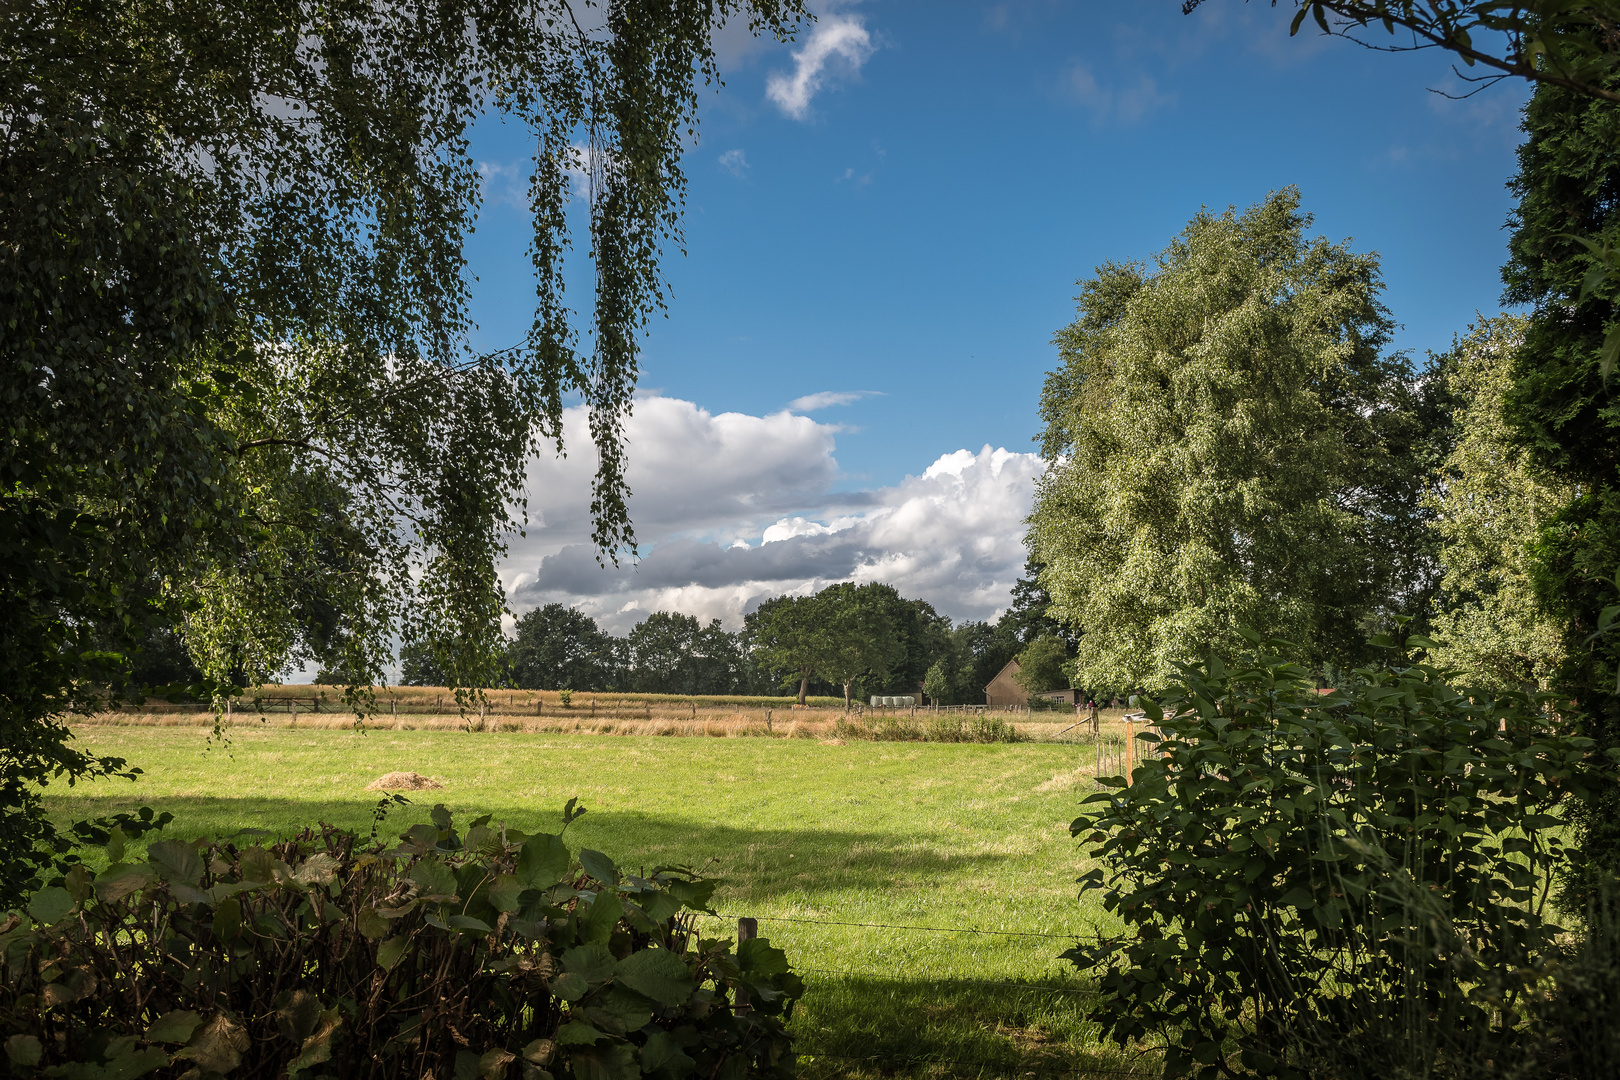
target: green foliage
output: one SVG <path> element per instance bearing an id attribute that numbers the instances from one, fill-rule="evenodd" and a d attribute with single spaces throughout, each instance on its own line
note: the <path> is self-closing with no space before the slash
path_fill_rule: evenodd
<path id="1" fill-rule="evenodd" d="M 442 670 L 432 648 L 424 642 L 410 642 L 401 647 L 399 656 L 400 668 L 399 684 L 403 686 L 449 686 L 454 685 L 448 673 Z"/>
<path id="2" fill-rule="evenodd" d="M 1564 660 L 1552 684 L 1581 704 L 1580 728 L 1602 748 L 1620 747 L 1620 641 L 1601 631 L 1604 610 L 1618 599 L 1613 577 L 1620 566 L 1620 470 L 1612 450 L 1620 430 L 1620 411 L 1604 370 L 1606 344 L 1616 332 L 1616 280 L 1600 251 L 1580 237 L 1620 229 L 1612 199 L 1620 168 L 1599 142 L 1620 131 L 1620 112 L 1611 104 L 1545 86 L 1527 104 L 1522 125 L 1528 137 L 1519 150 L 1519 171 L 1509 186 L 1519 196 L 1505 277 L 1508 301 L 1533 305 L 1502 411 L 1529 458 L 1567 497 L 1543 520 L 1533 546 L 1532 572 L 1538 600 L 1561 623 Z M 1576 815 L 1584 851 L 1611 874 L 1620 868 L 1620 787 L 1611 776 Z"/>
<path id="3" fill-rule="evenodd" d="M 1297 34 L 1309 17 L 1320 31 L 1389 52 L 1436 48 L 1452 52 L 1474 73 L 1462 76 L 1470 82 L 1491 83 L 1504 78 L 1519 78 L 1611 102 L 1620 100 L 1611 83 L 1620 63 L 1620 43 L 1613 30 L 1620 21 L 1620 3 L 1611 0 L 1533 0 L 1292 0 L 1296 9 L 1290 31 Z M 1363 32 L 1381 28 L 1393 36 L 1388 44 L 1368 42 Z M 1183 0 L 1183 13 L 1191 13 L 1206 0 Z"/>
<path id="4" fill-rule="evenodd" d="M 1445 480 L 1430 497 L 1443 572 L 1431 628 L 1438 644 L 1429 654 L 1430 663 L 1461 672 L 1460 681 L 1493 691 L 1546 689 L 1564 657 L 1564 629 L 1534 593 L 1532 548 L 1541 529 L 1575 496 L 1570 486 L 1556 482 L 1531 463 L 1503 414 L 1504 396 L 1512 384 L 1512 367 L 1523 340 L 1525 318 L 1505 315 L 1477 323 L 1453 351 L 1446 377 L 1461 404 L 1457 412 L 1458 442 L 1442 465 Z"/>
<path id="5" fill-rule="evenodd" d="M 1543 520 L 1533 546 L 1532 572 L 1538 600 L 1562 627 L 1564 661 L 1552 685 L 1581 704 L 1580 728 L 1604 750 L 1620 745 L 1620 635 L 1600 634 L 1605 609 L 1620 600 L 1614 580 L 1620 565 L 1620 402 L 1602 369 L 1605 342 L 1620 324 L 1620 278 L 1606 277 L 1606 263 L 1577 237 L 1620 229 L 1613 193 L 1620 182 L 1620 163 L 1608 149 L 1620 134 L 1620 108 L 1557 88 L 1540 87 L 1525 108 L 1518 172 L 1509 187 L 1519 196 L 1505 277 L 1508 301 L 1533 306 L 1502 410 L 1529 459 L 1566 498 Z M 1577 815 L 1584 851 L 1611 873 L 1620 870 L 1620 785 L 1610 776 Z"/>
<path id="6" fill-rule="evenodd" d="M 603 690 L 619 688 L 620 671 L 623 665 L 615 639 L 600 630 L 593 619 L 581 612 L 558 603 L 551 603 L 527 612 L 516 621 L 514 638 L 510 650 L 515 684 L 521 688 Z"/>
<path id="7" fill-rule="evenodd" d="M 217 684 L 327 659 L 374 683 L 396 638 L 448 643 L 438 666 L 466 685 L 489 685 L 498 673 L 503 592 L 495 572 L 531 453 L 560 435 L 564 394 L 583 397 L 599 459 L 592 508 L 595 542 L 609 552 L 634 542 L 625 506 L 623 422 L 637 380 L 637 335 L 663 301 L 659 252 L 679 235 L 683 153 L 696 121 L 697 81 L 717 78 L 711 36 L 729 18 L 784 37 L 803 11 L 794 0 L 612 5 L 588 34 L 549 6 L 457 0 L 448 4 L 123 2 L 32 3 L 4 22 L 0 115 L 0 567 L 0 795 L 8 830 L 0 849 L 0 893 L 14 896 L 51 829 L 29 800 L 39 782 L 116 774 L 122 766 L 73 753 L 57 718 L 126 681 L 126 655 L 151 627 L 186 620 L 186 646 Z M 530 188 L 535 304 L 531 334 L 513 350 L 473 355 L 463 245 L 483 196 L 467 133 L 489 112 L 532 130 Z M 562 294 L 575 178 L 588 179 L 589 333 L 582 338 Z M 95 648 L 91 634 L 115 634 L 117 649 Z"/>
<path id="8" fill-rule="evenodd" d="M 670 612 L 655 612 L 632 629 L 626 642 L 629 661 L 628 683 L 633 691 L 660 694 L 736 694 L 747 690 L 743 657 L 736 637 L 724 630 L 717 618 L 704 627 L 694 616 Z"/>
<path id="9" fill-rule="evenodd" d="M 798 679 L 800 704 L 804 703 L 812 677 L 821 677 L 841 686 L 848 706 L 857 680 L 868 676 L 880 681 L 908 657 L 906 644 L 899 636 L 896 616 L 909 623 L 916 636 L 931 635 L 938 627 L 938 618 L 927 605 L 904 601 L 891 586 L 874 583 L 860 586 L 840 582 L 808 597 L 782 596 L 767 601 L 747 616 L 745 633 L 751 644 L 753 659 L 763 670 L 788 680 Z M 920 682 L 930 665 L 925 651 L 918 657 Z"/>
<path id="10" fill-rule="evenodd" d="M 1063 366 L 1049 375 L 1042 397 L 1042 454 L 1053 463 L 1037 488 L 1028 541 L 1051 597 L 1050 614 L 1080 634 L 1072 676 L 1076 685 L 1129 688 L 1163 683 L 1186 656 L 1239 648 L 1238 626 L 1267 625 L 1300 644 L 1302 661 L 1347 663 L 1364 653 L 1364 622 L 1404 609 L 1426 586 L 1430 546 L 1419 501 L 1426 477 L 1416 448 L 1425 437 L 1415 412 L 1412 371 L 1403 355 L 1386 351 L 1392 323 L 1380 299 L 1378 259 L 1304 234 L 1312 219 L 1300 211 L 1298 191 L 1286 188 L 1246 212 L 1200 213 L 1150 266 L 1108 263 L 1080 285 L 1079 319 L 1056 336 Z"/>
<path id="11" fill-rule="evenodd" d="M 905 657 L 904 645 L 899 639 L 894 610 L 903 603 L 893 586 L 876 583 L 857 586 L 852 583 L 840 583 L 824 589 L 815 596 L 819 618 L 817 626 L 817 670 L 843 688 L 846 708 L 850 705 L 855 681 L 868 675 L 882 681 Z"/>
<path id="12" fill-rule="evenodd" d="M 745 618 L 745 633 L 750 640 L 753 660 L 764 670 L 782 678 L 785 685 L 798 681 L 798 704 L 805 704 L 811 679 L 820 672 L 821 659 L 820 630 L 822 615 L 817 597 L 784 595 L 765 601 Z"/>
<path id="13" fill-rule="evenodd" d="M 1017 656 L 1020 668 L 1014 679 L 1032 695 L 1051 690 L 1069 688 L 1069 677 L 1065 669 L 1071 657 L 1065 643 L 1061 640 L 1053 637 L 1042 637 L 1031 643 Z"/>
<path id="14" fill-rule="evenodd" d="M 144 859 L 125 860 L 121 834 L 108 838 L 108 868 L 95 875 L 80 867 L 33 897 L 0 938 L 7 976 L 0 988 L 0 1015 L 12 1076 L 137 1076 L 173 1065 L 234 1077 L 431 1075 L 464 1078 L 792 1076 L 793 1056 L 784 1023 L 803 987 L 780 952 L 761 938 L 733 951 L 729 941 L 699 938 L 690 913 L 704 911 L 715 884 L 665 868 L 644 877 L 624 872 L 599 851 L 570 852 L 559 835 L 525 835 L 480 817 L 460 836 L 442 805 L 391 848 L 325 827 L 270 846 L 168 841 L 150 845 Z M 580 813 L 570 801 L 564 825 Z"/>
<path id="15" fill-rule="evenodd" d="M 1129 780 L 1114 777 L 1072 826 L 1100 862 L 1081 879 L 1127 927 L 1065 954 L 1100 979 L 1095 1018 L 1117 1041 L 1163 1040 L 1169 1073 L 1366 1076 L 1427 1075 L 1464 1057 L 1481 1062 L 1510 1044 L 1526 998 L 1544 976 L 1560 931 L 1545 911 L 1548 888 L 1563 859 L 1559 837 L 1567 801 L 1588 783 L 1591 741 L 1561 733 L 1547 696 L 1468 694 L 1453 688 L 1433 666 L 1363 668 L 1353 691 L 1318 695 L 1303 670 L 1272 655 L 1230 669 L 1217 659 L 1186 666 L 1148 711 L 1159 730 L 1139 736 L 1140 763 Z M 1287 642 L 1267 641 L 1265 653 L 1289 652 Z"/>

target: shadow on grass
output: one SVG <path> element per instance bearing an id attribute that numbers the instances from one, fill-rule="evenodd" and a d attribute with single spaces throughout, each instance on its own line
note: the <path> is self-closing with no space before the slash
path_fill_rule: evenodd
<path id="1" fill-rule="evenodd" d="M 1134 1058 L 1111 1046 L 1096 1045 L 1096 1027 L 1083 1018 L 1088 992 L 1080 981 L 1036 987 L 949 979 L 915 980 L 883 977 L 822 974 L 806 971 L 807 992 L 791 1021 L 803 1080 L 842 1078 L 1029 1077 L 1157 1076 L 1161 1070 L 1157 1057 Z"/>
<path id="2" fill-rule="evenodd" d="M 1006 857 L 991 853 L 968 855 L 943 853 L 913 835 L 853 829 L 739 827 L 637 812 L 590 811 L 566 831 L 570 848 L 600 848 L 631 872 L 659 865 L 684 865 L 730 884 L 733 901 L 761 903 L 779 895 L 890 888 L 898 881 L 930 880 L 943 873 L 969 872 L 999 863 Z M 326 804 L 245 794 L 237 799 L 212 796 L 125 797 L 71 795 L 46 799 L 51 815 L 62 823 L 148 806 L 175 814 L 166 836 L 185 839 L 208 836 L 227 838 L 243 828 L 264 829 L 283 837 L 320 821 L 369 836 L 373 828 L 372 804 L 346 800 Z M 451 806 L 462 825 L 481 813 L 492 813 L 495 821 L 526 832 L 555 831 L 562 826 L 558 814 L 525 808 Z M 411 804 L 393 809 L 377 834 L 390 840 L 414 823 L 427 821 L 437 792 L 413 792 Z"/>

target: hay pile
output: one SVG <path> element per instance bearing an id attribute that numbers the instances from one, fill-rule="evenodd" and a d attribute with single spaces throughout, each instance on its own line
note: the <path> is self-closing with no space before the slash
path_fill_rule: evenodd
<path id="1" fill-rule="evenodd" d="M 432 779 L 413 772 L 392 772 L 379 778 L 366 786 L 366 790 L 412 790 L 441 789 L 443 785 Z"/>

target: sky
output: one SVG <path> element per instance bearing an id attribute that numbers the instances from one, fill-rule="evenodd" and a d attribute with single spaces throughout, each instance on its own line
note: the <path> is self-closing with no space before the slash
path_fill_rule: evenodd
<path id="1" fill-rule="evenodd" d="M 764 598 L 846 580 L 887 582 L 957 620 L 995 618 L 1024 563 L 1023 526 L 1043 464 L 1035 453 L 1041 381 L 1057 360 L 1051 336 L 1074 317 L 1075 285 L 1103 261 L 1150 258 L 1202 208 L 1248 207 L 1284 185 L 1297 185 L 1319 233 L 1381 255 L 1387 304 L 1401 327 L 1394 344 L 1421 361 L 1498 304 L 1523 85 L 1502 82 L 1461 101 L 1433 92 L 1467 93 L 1443 53 L 1380 54 L 1308 31 L 1288 37 L 1289 6 L 1213 0 L 1184 17 L 1178 0 L 1000 3 L 874 1 L 814 5 L 818 18 L 788 44 L 755 40 L 734 26 L 719 34 L 723 88 L 702 90 L 699 135 L 686 154 L 685 253 L 666 251 L 669 307 L 643 340 L 641 389 L 627 431 L 639 558 L 602 570 L 589 543 L 588 505 L 593 456 L 578 409 L 567 414 L 567 459 L 544 454 L 529 467 L 529 525 L 501 567 L 514 613 L 554 600 L 579 608 L 619 634 L 654 610 L 679 610 L 734 627 Z M 486 121 L 473 144 L 486 180 L 485 205 L 469 248 L 478 348 L 519 343 L 533 310 L 521 187 L 533 141 L 522 128 Z"/>

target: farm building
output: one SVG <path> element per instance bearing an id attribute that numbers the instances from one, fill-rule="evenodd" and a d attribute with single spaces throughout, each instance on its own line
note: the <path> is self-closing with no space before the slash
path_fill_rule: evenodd
<path id="1" fill-rule="evenodd" d="M 994 677 L 985 689 L 986 705 L 993 708 L 1021 705 L 1027 702 L 1029 695 L 1016 681 L 1014 677 L 1021 669 L 1017 660 L 1013 658 Z"/>
<path id="2" fill-rule="evenodd" d="M 1037 696 L 1053 702 L 1077 705 L 1083 700 L 1084 691 L 1073 688 L 1047 691 L 1036 695 L 1032 695 L 1016 681 L 1015 676 L 1021 670 L 1018 661 L 1014 658 L 1006 664 L 985 689 L 986 705 L 993 708 L 999 708 L 1022 705 L 1028 702 L 1032 696 Z"/>

